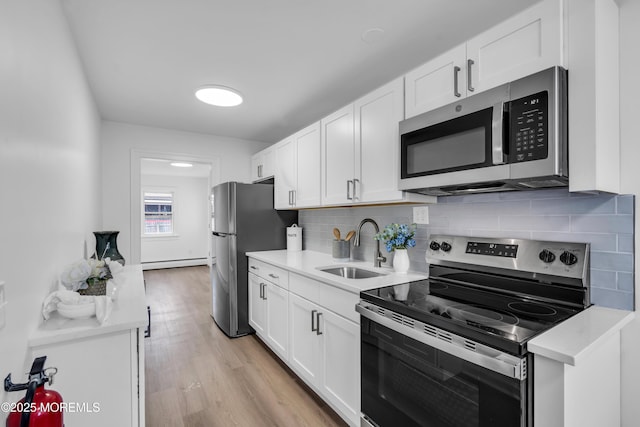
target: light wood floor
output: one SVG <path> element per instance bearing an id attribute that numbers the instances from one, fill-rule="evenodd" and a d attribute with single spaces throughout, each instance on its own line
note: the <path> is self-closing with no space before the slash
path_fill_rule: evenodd
<path id="1" fill-rule="evenodd" d="M 152 311 L 151 337 L 145 339 L 146 383 L 146 426 L 344 426 L 343 421 L 312 392 L 253 335 L 239 338 L 229 339 L 218 329 L 210 315 L 210 287 L 208 266 L 145 271 L 147 299 Z"/>

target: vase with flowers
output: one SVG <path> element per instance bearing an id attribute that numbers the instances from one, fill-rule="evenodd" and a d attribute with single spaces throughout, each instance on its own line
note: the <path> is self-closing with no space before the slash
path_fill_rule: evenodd
<path id="1" fill-rule="evenodd" d="M 83 295 L 106 295 L 107 281 L 113 277 L 108 265 L 104 259 L 81 259 L 68 266 L 61 275 L 60 280 L 61 284 L 68 290 L 75 291 Z"/>
<path id="2" fill-rule="evenodd" d="M 403 224 L 393 223 L 386 226 L 383 231 L 375 235 L 375 240 L 384 241 L 387 252 L 394 252 L 393 266 L 396 273 L 404 274 L 408 272 L 410 265 L 407 249 L 416 246 L 415 238 L 416 224 Z"/>

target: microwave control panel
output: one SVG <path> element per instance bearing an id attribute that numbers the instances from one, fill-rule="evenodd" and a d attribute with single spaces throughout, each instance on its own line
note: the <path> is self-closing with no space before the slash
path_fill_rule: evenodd
<path id="1" fill-rule="evenodd" d="M 539 93 L 511 101 L 509 104 L 510 122 L 510 134 L 509 163 L 516 163 L 547 158 L 548 154 L 548 92 L 544 91 Z"/>

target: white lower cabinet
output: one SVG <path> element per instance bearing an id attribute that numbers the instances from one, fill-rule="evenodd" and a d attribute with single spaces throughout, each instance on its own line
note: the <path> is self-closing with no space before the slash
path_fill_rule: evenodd
<path id="1" fill-rule="evenodd" d="M 319 305 L 291 293 L 289 303 L 291 317 L 290 332 L 290 366 L 296 373 L 318 392 L 321 397 L 349 423 L 356 425 L 359 419 L 360 403 L 360 332 L 359 325 L 338 315 Z M 328 287 L 319 282 L 319 286 Z"/>
<path id="2" fill-rule="evenodd" d="M 360 411 L 360 325 L 341 317 L 328 310 L 324 310 L 320 325 L 322 336 L 321 350 L 322 354 L 322 388 L 323 396 L 329 400 L 330 404 L 349 419 L 353 423 L 358 423 Z"/>
<path id="3" fill-rule="evenodd" d="M 358 295 L 288 271 L 286 281 L 287 290 L 265 279 L 275 267 L 250 258 L 249 289 L 249 322 L 259 336 L 293 371 L 349 424 L 354 426 L 359 425 L 360 407 L 360 334 L 359 317 L 355 310 L 355 304 L 359 299 Z M 281 280 L 284 274 L 280 271 L 276 276 Z"/>
<path id="4" fill-rule="evenodd" d="M 314 384 L 318 384 L 320 380 L 321 358 L 320 350 L 321 342 L 318 335 L 316 318 L 320 308 L 319 306 L 307 300 L 294 295 L 290 295 L 289 308 L 291 317 L 290 332 L 290 338 L 291 348 L 289 360 L 292 369 L 302 378 L 309 383 Z"/>
<path id="5" fill-rule="evenodd" d="M 281 287 L 250 272 L 248 279 L 249 287 L 249 324 L 255 329 L 258 336 L 277 354 L 282 358 L 287 358 L 288 352 L 288 302 L 289 292 Z"/>

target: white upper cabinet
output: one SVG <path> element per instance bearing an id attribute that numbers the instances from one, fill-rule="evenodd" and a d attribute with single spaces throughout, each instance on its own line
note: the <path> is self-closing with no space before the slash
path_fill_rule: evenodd
<path id="1" fill-rule="evenodd" d="M 297 188 L 297 175 L 296 152 L 293 136 L 292 136 L 276 144 L 275 148 L 276 168 L 274 179 L 274 205 L 276 209 L 289 209 L 293 206 L 293 193 Z"/>
<path id="2" fill-rule="evenodd" d="M 353 199 L 355 152 L 354 105 L 350 104 L 321 120 L 322 138 L 321 149 L 321 204 L 326 205 L 353 203 Z"/>
<path id="3" fill-rule="evenodd" d="M 601 191 L 609 193 L 619 193 L 621 189 L 620 178 L 620 121 L 619 98 L 620 94 L 619 77 L 619 10 L 615 0 L 564 0 L 567 32 L 567 67 L 569 71 L 569 111 L 569 191 Z"/>
<path id="4" fill-rule="evenodd" d="M 408 118 L 450 103 L 466 96 L 466 44 L 461 45 L 450 50 L 408 73 L 405 77 L 405 101 L 406 117 Z"/>
<path id="5" fill-rule="evenodd" d="M 404 117 L 403 88 L 403 79 L 397 79 L 369 94 L 355 102 L 355 147 L 354 200 L 366 203 L 381 201 L 402 199 L 403 193 L 397 189 L 397 181 L 399 174 L 399 133 L 398 124 Z"/>
<path id="6" fill-rule="evenodd" d="M 253 155 L 251 159 L 251 182 L 257 182 L 262 181 L 273 177 L 275 172 L 275 150 L 273 146 L 271 146 Z"/>
<path id="7" fill-rule="evenodd" d="M 274 204 L 276 209 L 287 209 L 320 206 L 320 123 L 318 121 L 275 145 L 276 168 L 274 194 Z"/>
<path id="8" fill-rule="evenodd" d="M 562 2 L 557 0 L 546 0 L 533 6 L 475 37 L 467 42 L 467 95 L 483 91 L 556 65 L 563 65 L 562 50 Z"/>
<path id="9" fill-rule="evenodd" d="M 383 86 L 325 118 L 321 121 L 322 135 L 322 206 L 347 205 L 410 201 L 427 203 L 433 202 L 434 198 L 397 191 L 399 148 L 399 135 L 398 124 L 403 118 L 403 79 L 399 78 Z"/>
<path id="10" fill-rule="evenodd" d="M 472 95 L 556 65 L 563 65 L 562 2 L 558 0 L 545 0 L 495 26 L 470 40 L 415 69 L 405 76 L 406 107 L 406 119 L 447 104 L 464 97 Z"/>

